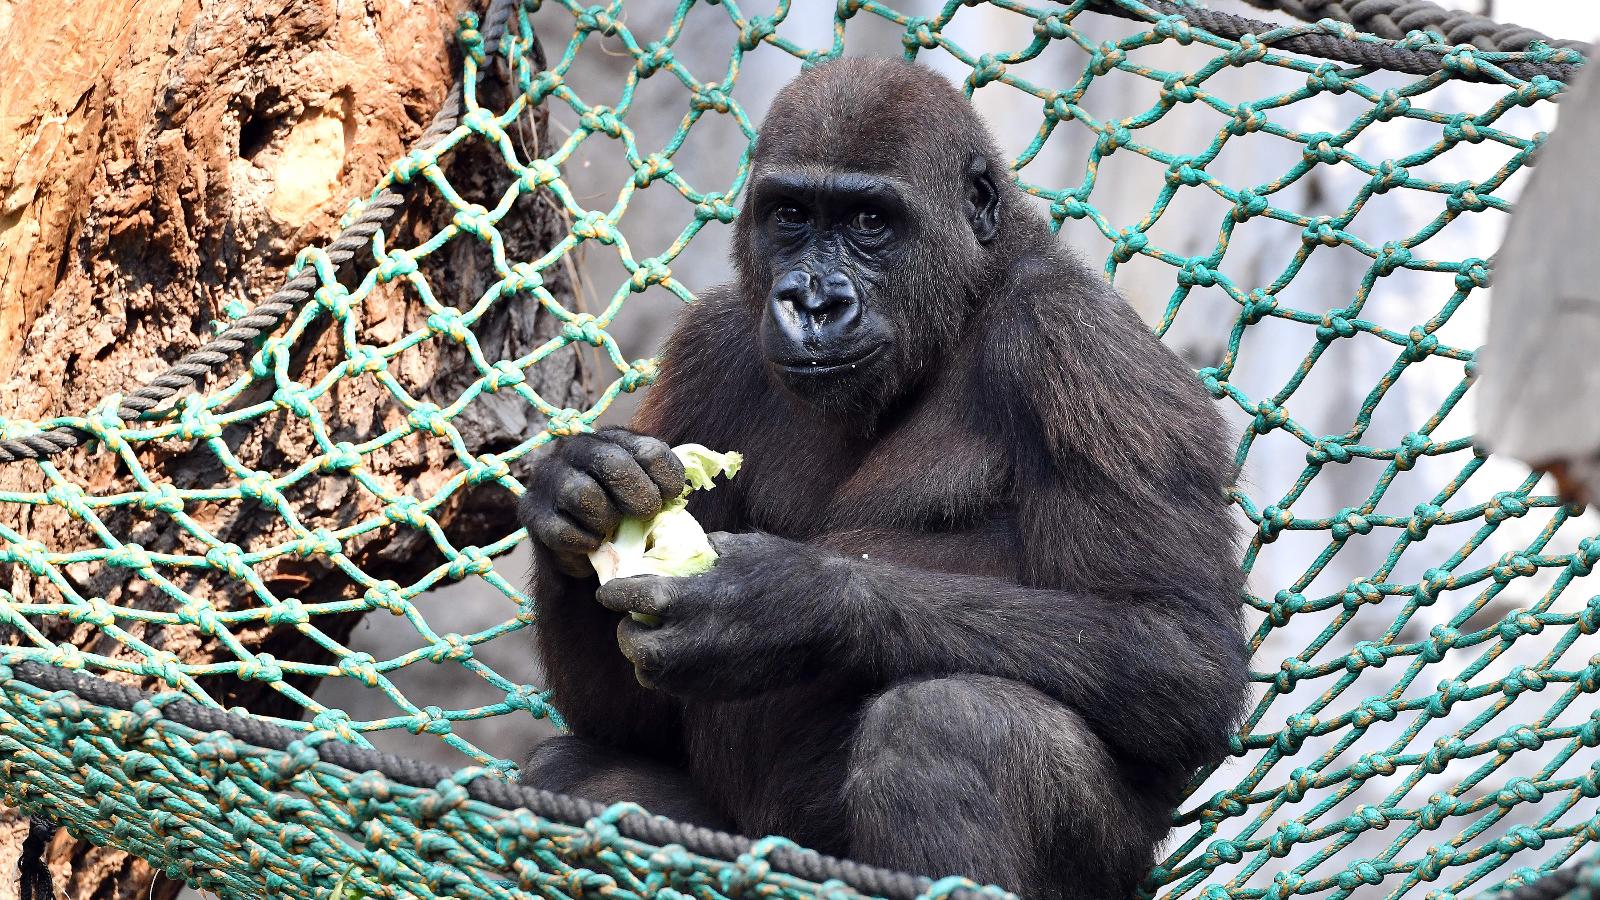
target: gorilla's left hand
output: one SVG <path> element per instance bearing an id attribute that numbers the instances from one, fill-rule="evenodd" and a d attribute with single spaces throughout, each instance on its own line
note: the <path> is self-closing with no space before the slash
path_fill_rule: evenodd
<path id="1" fill-rule="evenodd" d="M 676 577 L 645 575 L 611 580 L 597 590 L 596 599 L 610 610 L 659 617 L 660 625 L 647 625 L 627 616 L 618 624 L 618 644 L 644 686 L 676 695 L 728 699 L 749 696 L 794 683 L 804 677 L 833 638 L 831 631 L 838 624 L 830 613 L 843 592 L 848 575 L 844 558 L 808 545 L 760 532 L 733 534 L 717 532 L 708 536 L 719 557 L 711 570 L 698 576 Z"/>

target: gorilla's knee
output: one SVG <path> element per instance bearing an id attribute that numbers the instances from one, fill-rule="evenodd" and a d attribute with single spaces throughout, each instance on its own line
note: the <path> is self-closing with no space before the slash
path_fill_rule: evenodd
<path id="1" fill-rule="evenodd" d="M 1149 849 L 1167 825 L 1163 817 L 1129 806 L 1126 777 L 1101 741 L 1077 714 L 1029 686 L 999 678 L 960 675 L 905 683 L 889 689 L 866 705 L 855 735 L 844 796 L 855 826 L 870 842 L 901 847 L 871 846 L 859 849 L 877 855 L 910 853 L 908 861 L 942 870 L 956 860 L 1000 884 L 1023 884 L 1041 860 L 1055 860 L 1051 870 L 1070 874 L 1082 884 L 1099 884 L 1109 896 L 1126 894 L 1148 863 Z M 1066 824 L 1072 846 L 1057 840 Z"/>

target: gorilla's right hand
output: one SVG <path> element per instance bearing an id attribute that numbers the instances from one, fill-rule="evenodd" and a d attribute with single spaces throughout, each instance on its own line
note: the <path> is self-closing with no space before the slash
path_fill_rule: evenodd
<path id="1" fill-rule="evenodd" d="M 686 486 L 683 466 L 667 443 L 617 427 L 590 434 L 580 434 L 562 439 L 533 465 L 527 491 L 519 503 L 517 516 L 534 541 L 564 573 L 580 578 L 594 574 L 587 555 L 613 534 L 622 516 L 648 518 L 660 513 L 664 500 L 680 496 Z"/>

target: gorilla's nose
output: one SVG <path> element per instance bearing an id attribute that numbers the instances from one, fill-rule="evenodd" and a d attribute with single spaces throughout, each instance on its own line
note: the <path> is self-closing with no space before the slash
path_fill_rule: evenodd
<path id="1" fill-rule="evenodd" d="M 805 270 L 794 270 L 780 277 L 773 286 L 773 301 L 790 306 L 805 324 L 815 328 L 822 328 L 831 324 L 835 326 L 846 326 L 855 318 L 849 314 L 855 311 L 858 301 L 853 281 L 843 273 L 833 272 L 821 277 Z"/>

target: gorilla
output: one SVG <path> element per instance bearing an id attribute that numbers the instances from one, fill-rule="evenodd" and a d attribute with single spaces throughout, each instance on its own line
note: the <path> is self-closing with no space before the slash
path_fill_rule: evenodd
<path id="1" fill-rule="evenodd" d="M 1224 422 L 1191 372 L 1101 277 L 1068 252 L 1008 175 L 995 142 L 965 96 L 933 71 L 904 61 L 843 59 L 812 67 L 778 93 L 755 147 L 748 191 L 734 229 L 736 280 L 689 307 L 663 351 L 661 375 L 630 427 L 564 438 L 536 461 L 517 513 L 536 545 L 531 586 L 547 683 L 571 730 L 534 748 L 523 782 L 604 802 L 635 800 L 654 813 L 754 836 L 780 834 L 816 850 L 916 874 L 961 874 L 1036 898 L 1127 898 L 1147 872 L 1188 779 L 1224 756 L 1246 694 L 1248 652 L 1238 614 L 1243 583 L 1225 490 L 1234 475 Z M 746 467 L 733 481 L 691 495 L 690 511 L 712 534 L 717 563 L 699 577 L 624 577 L 600 587 L 586 558 L 625 516 L 651 516 L 684 489 L 683 471 L 668 446 L 688 442 L 744 453 Z"/>

